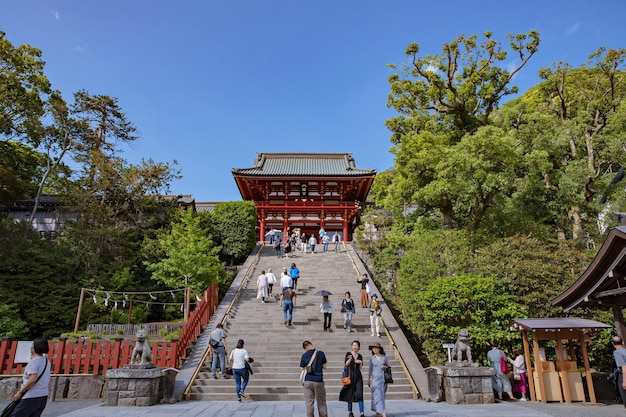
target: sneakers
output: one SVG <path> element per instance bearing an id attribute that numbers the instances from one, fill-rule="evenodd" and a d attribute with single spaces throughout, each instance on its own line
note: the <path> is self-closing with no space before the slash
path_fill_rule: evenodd
<path id="1" fill-rule="evenodd" d="M 519 401 L 529 401 L 527 399 L 522 397 L 522 398 L 519 399 Z"/>
<path id="2" fill-rule="evenodd" d="M 353 412 L 349 412 L 348 417 L 354 417 L 354 416 Z"/>
<path id="3" fill-rule="evenodd" d="M 217 375 L 213 375 L 213 379 L 217 380 L 218 379 Z"/>
<path id="4" fill-rule="evenodd" d="M 246 393 L 245 395 L 244 391 L 240 391 L 240 396 L 242 397 L 246 397 Z"/>
<path id="5" fill-rule="evenodd" d="M 228 379 L 226 375 L 223 375 L 222 379 L 223 378 L 224 379 Z M 216 377 L 215 379 L 217 379 Z"/>
<path id="6" fill-rule="evenodd" d="M 370 337 L 374 337 L 374 333 L 373 332 L 370 336 Z"/>

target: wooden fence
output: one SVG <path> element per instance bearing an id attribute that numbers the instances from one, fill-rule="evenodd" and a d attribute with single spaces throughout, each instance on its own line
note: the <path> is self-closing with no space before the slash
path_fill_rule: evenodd
<path id="1" fill-rule="evenodd" d="M 135 344 L 135 340 L 87 341 L 71 341 L 66 338 L 50 341 L 48 357 L 51 363 L 53 374 L 77 375 L 81 374 L 104 375 L 108 369 L 118 368 L 130 363 L 132 351 Z M 151 342 L 153 361 L 156 366 L 179 368 L 181 359 L 186 358 L 189 345 L 198 337 L 213 315 L 219 305 L 217 284 L 213 284 L 205 292 L 201 300 L 196 303 L 196 309 L 190 313 L 188 321 L 184 324 L 180 338 L 176 341 L 158 342 Z M 0 343 L 0 375 L 19 375 L 23 373 L 26 363 L 15 363 L 15 358 L 18 342 L 4 337 Z"/>

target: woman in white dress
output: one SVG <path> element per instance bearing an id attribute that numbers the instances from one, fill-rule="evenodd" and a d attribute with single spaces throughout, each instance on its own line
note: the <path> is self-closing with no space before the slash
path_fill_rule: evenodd
<path id="1" fill-rule="evenodd" d="M 268 297 L 268 279 L 266 275 L 264 270 L 263 270 L 260 275 L 257 279 L 257 299 L 261 299 L 263 304 L 264 302 L 265 304 L 265 298 Z"/>

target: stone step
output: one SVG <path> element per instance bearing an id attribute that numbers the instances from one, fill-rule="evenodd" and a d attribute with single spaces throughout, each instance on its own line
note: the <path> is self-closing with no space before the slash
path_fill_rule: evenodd
<path id="1" fill-rule="evenodd" d="M 243 282 L 237 302 L 231 309 L 225 327 L 229 352 L 236 344 L 238 339 L 243 339 L 249 353 L 255 360 L 252 366 L 255 371 L 246 390 L 249 395 L 243 400 L 303 401 L 302 387 L 298 380 L 300 358 L 303 352 L 302 340 L 311 340 L 317 348 L 324 351 L 328 361 L 324 376 L 328 399 L 337 396 L 341 388 L 340 380 L 345 353 L 349 351 L 352 340 L 360 340 L 362 357 L 367 361 L 371 354 L 368 349 L 370 343 L 377 341 L 383 345 L 394 370 L 394 384 L 389 384 L 387 399 L 413 399 L 413 392 L 408 377 L 404 374 L 384 331 L 379 337 L 370 337 L 369 311 L 360 307 L 360 285 L 355 281 L 356 273 L 350 258 L 346 253 L 299 254 L 289 259 L 275 257 L 272 247 L 262 249 L 258 264 L 254 267 L 249 279 Z M 293 326 L 285 327 L 282 310 L 278 304 L 279 284 L 274 285 L 274 292 L 263 304 L 257 297 L 256 280 L 261 271 L 271 267 L 278 280 L 283 266 L 289 266 L 292 262 L 296 263 L 301 272 L 297 290 L 297 306 L 294 312 Z M 209 362 L 204 364 L 192 387 L 189 399 L 206 400 L 231 400 L 235 398 L 233 379 L 213 380 Z M 323 331 L 323 315 L 318 311 L 322 298 L 313 294 L 322 289 L 330 291 L 335 310 L 333 314 L 330 331 Z M 343 328 L 343 315 L 339 310 L 345 291 L 351 291 L 357 310 L 353 317 L 353 333 Z M 364 394 L 369 401 L 370 396 L 369 389 L 365 387 Z M 363 372 L 367 375 L 367 364 Z"/>

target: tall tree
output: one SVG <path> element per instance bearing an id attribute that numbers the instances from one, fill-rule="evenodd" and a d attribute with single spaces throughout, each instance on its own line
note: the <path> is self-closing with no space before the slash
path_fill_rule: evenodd
<path id="1" fill-rule="evenodd" d="M 50 92 L 50 83 L 43 72 L 45 64 L 41 57 L 41 50 L 28 45 L 22 45 L 16 48 L 6 37 L 5 33 L 0 30 L 0 138 L 19 140 L 24 140 L 36 148 L 42 133 L 42 126 L 40 118 L 44 113 L 44 104 L 46 97 Z"/>
<path id="2" fill-rule="evenodd" d="M 481 42 L 476 35 L 468 36 L 462 35 L 454 41 L 444 45 L 442 55 L 419 55 L 420 49 L 416 42 L 408 46 L 405 53 L 412 61 L 404 68 L 403 75 L 396 73 L 389 77 L 391 89 L 387 104 L 400 114 L 385 123 L 392 132 L 393 152 L 396 158 L 393 184 L 384 202 L 387 208 L 399 203 L 417 205 L 441 217 L 443 228 L 451 229 L 469 217 L 471 225 L 478 225 L 487 208 L 493 204 L 499 193 L 509 194 L 511 190 L 513 163 L 515 159 L 514 145 L 504 132 L 489 127 L 491 116 L 503 97 L 517 92 L 517 87 L 509 86 L 515 74 L 524 67 L 537 50 L 539 42 L 539 33 L 532 31 L 527 34 L 509 35 L 510 47 L 519 60 L 509 71 L 500 64 L 509 56 L 498 41 L 493 40 L 491 32 L 486 32 Z M 472 192 L 468 194 L 467 185 L 472 186 Z"/>
<path id="3" fill-rule="evenodd" d="M 153 273 L 153 279 L 163 283 L 171 288 L 180 288 L 186 285 L 190 287 L 197 293 L 202 293 L 211 284 L 217 282 L 223 271 L 224 266 L 219 260 L 218 254 L 220 250 L 220 246 L 215 246 L 211 238 L 200 225 L 200 219 L 193 211 L 180 209 L 180 216 L 178 221 L 173 222 L 170 228 L 165 228 L 159 233 L 156 240 L 149 240 L 143 245 L 146 253 L 157 251 L 163 255 L 157 262 L 145 261 L 147 269 Z"/>
<path id="4" fill-rule="evenodd" d="M 570 239 L 585 245 L 599 234 L 597 225 L 598 215 L 606 203 L 622 193 L 618 184 L 622 177 L 626 158 L 623 133 L 626 123 L 624 100 L 626 96 L 626 76 L 625 67 L 626 49 L 610 50 L 600 49 L 590 56 L 589 62 L 579 68 L 572 68 L 568 63 L 558 63 L 552 68 L 543 68 L 540 72 L 542 82 L 518 99 L 504 106 L 502 110 L 503 118 L 520 145 L 525 161 L 525 172 L 518 189 L 519 206 L 532 207 L 539 220 L 552 226 L 560 239 Z"/>

